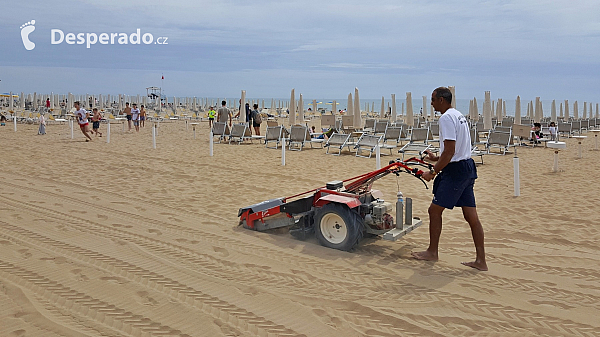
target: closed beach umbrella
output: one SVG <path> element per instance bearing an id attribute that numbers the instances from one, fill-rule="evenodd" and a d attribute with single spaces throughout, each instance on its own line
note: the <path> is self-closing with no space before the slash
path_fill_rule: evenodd
<path id="1" fill-rule="evenodd" d="M 499 98 L 496 105 L 496 118 L 499 120 L 497 121 L 501 121 L 503 116 L 502 115 L 502 99 Z"/>
<path id="2" fill-rule="evenodd" d="M 392 104 L 392 113 L 391 120 L 394 122 L 396 122 L 397 118 L 397 114 L 396 101 L 395 94 L 391 94 Z"/>
<path id="3" fill-rule="evenodd" d="M 353 115 L 354 111 L 353 108 L 352 93 L 349 93 L 348 96 L 346 112 L 346 115 Z"/>
<path id="4" fill-rule="evenodd" d="M 358 88 L 355 87 L 354 106 L 354 113 L 353 126 L 356 128 L 361 128 L 362 126 L 362 118 L 360 108 L 359 92 Z"/>
<path id="5" fill-rule="evenodd" d="M 540 97 L 536 97 L 535 104 L 534 121 L 535 122 L 541 122 L 540 117 Z"/>
<path id="6" fill-rule="evenodd" d="M 600 118 L 599 104 L 597 102 L 596 107 L 595 119 L 596 118 Z"/>
<path id="7" fill-rule="evenodd" d="M 385 115 L 385 110 L 384 112 L 385 107 L 384 100 L 384 96 L 382 96 L 381 103 L 380 117 L 383 118 Z"/>
<path id="8" fill-rule="evenodd" d="M 11 91 L 9 94 L 9 111 L 13 111 L 14 104 L 13 101 L 13 94 Z"/>
<path id="9" fill-rule="evenodd" d="M 300 124 L 304 123 L 304 108 L 303 95 L 301 94 L 299 94 L 298 109 L 298 123 Z"/>
<path id="10" fill-rule="evenodd" d="M 575 120 L 578 120 L 579 118 L 578 106 L 578 102 L 576 101 L 574 102 L 573 111 L 573 115 Z"/>
<path id="11" fill-rule="evenodd" d="M 565 104 L 564 119 L 567 120 L 570 118 L 569 105 L 568 100 L 565 100 L 564 103 Z"/>
<path id="12" fill-rule="evenodd" d="M 242 90 L 241 93 L 241 102 L 239 107 L 240 115 L 239 117 L 241 122 L 244 123 L 245 123 L 246 119 L 246 111 L 245 106 L 246 98 L 246 94 L 245 90 Z"/>
<path id="13" fill-rule="evenodd" d="M 585 119 L 587 119 L 587 102 L 584 101 L 583 114 L 582 118 Z"/>
<path id="14" fill-rule="evenodd" d="M 479 117 L 478 106 L 476 98 L 474 97 L 473 101 L 474 115 L 474 119 L 475 121 L 479 121 Z"/>
<path id="15" fill-rule="evenodd" d="M 456 109 L 456 97 L 455 86 L 450 86 L 447 88 L 451 91 L 452 95 L 452 101 L 451 106 Z M 425 108 L 423 108 L 424 110 L 425 113 Z"/>
<path id="16" fill-rule="evenodd" d="M 422 114 L 425 119 L 427 119 L 428 114 L 427 113 L 427 96 L 422 96 Z"/>
<path id="17" fill-rule="evenodd" d="M 413 110 L 412 101 L 412 97 L 411 92 L 407 92 L 406 95 L 406 113 L 405 124 L 407 124 L 411 128 L 414 124 Z"/>
<path id="18" fill-rule="evenodd" d="M 487 130 L 491 130 L 492 128 L 492 113 L 491 109 L 492 105 L 491 104 L 490 91 L 485 91 L 485 97 L 483 111 L 484 125 L 484 129 Z"/>
<path id="19" fill-rule="evenodd" d="M 312 102 L 313 108 L 313 113 L 316 113 L 318 110 L 318 105 L 316 100 L 313 100 L 313 104 Z"/>
<path id="20" fill-rule="evenodd" d="M 332 103 L 332 114 L 335 115 L 337 111 L 337 103 L 335 99 Z"/>
<path id="21" fill-rule="evenodd" d="M 564 116 L 563 103 L 560 103 L 560 118 L 563 118 Z"/>
<path id="22" fill-rule="evenodd" d="M 521 124 L 521 105 L 520 96 L 517 96 L 515 106 L 515 119 L 514 123 L 517 124 Z"/>
<path id="23" fill-rule="evenodd" d="M 552 101 L 551 110 L 551 121 L 556 123 L 557 121 L 556 104 L 555 100 Z"/>
<path id="24" fill-rule="evenodd" d="M 296 123 L 296 114 L 295 107 L 296 109 L 295 96 L 295 92 L 293 88 L 291 91 L 291 97 L 289 105 L 289 115 L 290 125 L 295 125 Z"/>
<path id="25" fill-rule="evenodd" d="M 274 112 L 276 108 L 275 107 L 275 102 L 273 98 L 272 99 L 270 107 L 270 111 L 273 113 Z"/>

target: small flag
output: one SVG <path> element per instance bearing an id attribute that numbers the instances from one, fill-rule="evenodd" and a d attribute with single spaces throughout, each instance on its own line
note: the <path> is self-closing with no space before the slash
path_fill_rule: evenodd
<path id="1" fill-rule="evenodd" d="M 162 77 L 162 80 L 164 80 L 164 74 Z"/>

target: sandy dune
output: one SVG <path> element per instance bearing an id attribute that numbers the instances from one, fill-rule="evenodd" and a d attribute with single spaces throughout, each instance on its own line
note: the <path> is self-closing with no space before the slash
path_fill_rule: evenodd
<path id="1" fill-rule="evenodd" d="M 577 159 L 576 140 L 567 139 L 568 148 L 560 153 L 562 172 L 552 173 L 553 151 L 542 148 L 521 148 L 521 197 L 513 197 L 512 156 L 485 156 L 476 185 L 479 214 L 485 230 L 489 272 L 478 272 L 459 264 L 475 257 L 470 231 L 459 210 L 445 211 L 439 263 L 421 262 L 410 258 L 411 250 L 423 250 L 428 244 L 427 209 L 432 195 L 421 182 L 407 175 L 386 177 L 375 184 L 393 202 L 397 188 L 414 200 L 414 216 L 421 216 L 427 224 L 396 243 L 367 238 L 351 253 L 323 248 L 313 238 L 300 242 L 284 232 L 260 233 L 238 228 L 237 208 L 272 198 L 290 195 L 323 185 L 327 181 L 347 178 L 375 169 L 375 159 L 357 158 L 352 155 L 326 156 L 321 148 L 286 153 L 287 165 L 281 167 L 281 152 L 257 144 L 215 144 L 215 157 L 208 157 L 208 124 L 199 125 L 196 138 L 182 121 L 160 124 L 156 151 L 152 147 L 150 126 L 137 133 L 122 133 L 120 125 L 113 125 L 110 145 L 101 137 L 87 144 L 77 129 L 74 140 L 70 140 L 68 125 L 49 125 L 45 136 L 36 136 L 37 125 L 21 125 L 15 134 L 11 124 L 1 128 L 0 229 L 0 336 L 507 336 L 600 336 L 600 222 L 598 212 L 600 204 L 600 151 L 593 151 L 593 135 L 584 141 L 583 159 Z"/>

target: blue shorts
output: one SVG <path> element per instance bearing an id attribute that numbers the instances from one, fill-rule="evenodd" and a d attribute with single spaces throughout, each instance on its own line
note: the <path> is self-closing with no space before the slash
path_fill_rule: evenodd
<path id="1" fill-rule="evenodd" d="M 434 180 L 433 189 L 434 197 L 432 203 L 451 210 L 455 207 L 476 207 L 475 198 L 473 190 L 474 183 L 477 176 L 475 164 L 471 158 L 457 162 L 449 163 Z"/>

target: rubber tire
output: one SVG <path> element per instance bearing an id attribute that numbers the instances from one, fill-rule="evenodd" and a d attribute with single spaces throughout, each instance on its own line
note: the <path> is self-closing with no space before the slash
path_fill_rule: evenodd
<path id="1" fill-rule="evenodd" d="M 345 205 L 336 203 L 330 203 L 315 211 L 314 224 L 315 235 L 320 244 L 326 247 L 345 251 L 349 251 L 359 242 L 363 235 L 364 230 L 363 223 L 363 219 L 354 211 L 350 209 Z M 332 213 L 333 213 L 341 219 L 346 228 L 347 235 L 340 243 L 334 243 L 325 238 L 326 234 L 322 233 L 321 222 L 326 215 Z"/>

